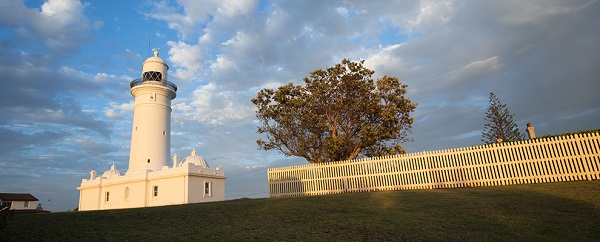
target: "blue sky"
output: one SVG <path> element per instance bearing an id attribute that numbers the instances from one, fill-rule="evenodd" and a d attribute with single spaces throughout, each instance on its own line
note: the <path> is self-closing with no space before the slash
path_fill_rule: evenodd
<path id="1" fill-rule="evenodd" d="M 534 124 L 538 136 L 599 128 L 600 114 L 600 27 L 600 3 L 596 1 L 534 1 L 254 1 L 250 0 L 202 1 L 142 1 L 0 0 L 0 81 L 3 86 L 0 97 L 0 192 L 28 192 L 39 198 L 45 208 L 60 211 L 72 210 L 79 204 L 77 187 L 90 170 L 105 171 L 114 163 L 121 172 L 127 171 L 133 99 L 129 93 L 129 82 L 141 76 L 141 63 L 152 54 L 150 48 L 159 48 L 161 57 L 170 65 L 169 80 L 179 86 L 172 113 L 172 153 L 185 158 L 193 147 L 213 167 L 222 166 L 229 177 L 226 183 L 226 199 L 268 196 L 266 168 L 306 164 L 302 159 L 257 150 L 255 140 L 262 137 L 256 132 L 256 120 L 251 100 L 261 88 L 273 88 L 292 82 L 299 84 L 311 71 L 339 63 L 342 59 L 365 60 L 365 65 L 376 71 L 375 76 L 392 75 L 408 85 L 408 97 L 419 104 L 414 114 L 413 142 L 403 144 L 409 152 L 479 145 L 489 93 L 493 92 L 509 107 L 523 131 L 527 122 Z"/>

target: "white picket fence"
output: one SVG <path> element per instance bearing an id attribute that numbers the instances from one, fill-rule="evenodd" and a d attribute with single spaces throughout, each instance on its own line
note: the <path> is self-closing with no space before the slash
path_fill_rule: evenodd
<path id="1" fill-rule="evenodd" d="M 365 191 L 423 189 L 488 186 L 582 180 L 594 180 L 600 178 L 600 133 L 586 134 L 537 139 L 444 150 L 429 151 L 393 156 L 388 156 L 365 159 L 333 162 L 322 164 L 309 164 L 297 166 L 268 169 L 268 178 L 270 197 L 277 197 L 315 195 Z"/>

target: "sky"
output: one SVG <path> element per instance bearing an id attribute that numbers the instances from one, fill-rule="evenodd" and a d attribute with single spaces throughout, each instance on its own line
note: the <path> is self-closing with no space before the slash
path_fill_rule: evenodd
<path id="1" fill-rule="evenodd" d="M 188 156 L 193 148 L 213 167 L 221 166 L 227 175 L 225 199 L 268 197 L 267 168 L 307 164 L 303 159 L 257 149 L 256 140 L 265 137 L 257 132 L 256 109 L 250 101 L 262 88 L 275 88 L 291 82 L 299 85 L 311 71 L 331 67 L 345 58 L 355 61 L 365 60 L 365 66 L 375 71 L 374 78 L 391 75 L 408 85 L 406 96 L 418 104 L 413 116 L 412 142 L 402 144 L 409 153 L 481 145 L 485 113 L 491 91 L 506 105 L 523 133 L 530 122 L 539 136 L 600 128 L 600 2 L 593 0 L 566 0 L 416 1 L 224 0 L 202 1 L 190 0 L 170 1 L 0 0 L 0 192 L 31 193 L 39 199 L 45 209 L 56 211 L 74 210 L 78 205 L 79 194 L 76 189 L 92 170 L 103 172 L 113 164 L 123 173 L 127 171 L 134 99 L 129 93 L 129 82 L 141 77 L 141 63 L 152 54 L 151 48 L 158 48 L 161 56 L 169 65 L 169 80 L 178 86 L 177 98 L 172 101 L 171 155 Z"/>

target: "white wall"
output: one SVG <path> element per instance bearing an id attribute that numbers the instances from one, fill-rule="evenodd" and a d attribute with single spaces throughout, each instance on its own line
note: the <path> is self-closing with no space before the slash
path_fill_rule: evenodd
<path id="1" fill-rule="evenodd" d="M 190 197 L 189 202 L 192 203 L 202 202 L 223 201 L 224 199 L 224 190 L 225 188 L 224 183 L 225 179 L 212 178 L 206 177 L 199 177 L 193 176 L 195 177 L 190 177 L 190 181 L 189 192 Z M 211 188 L 210 195 L 205 194 L 205 182 L 209 182 L 211 184 Z"/>
<path id="2" fill-rule="evenodd" d="M 37 203 L 39 202 L 35 201 L 28 201 L 28 207 L 25 207 L 25 201 L 12 201 L 11 208 L 12 209 L 18 210 L 31 209 L 36 209 Z"/>
<path id="3" fill-rule="evenodd" d="M 158 206 L 215 201 L 224 201 L 224 180 L 226 179 L 222 171 L 218 171 L 206 168 L 200 168 L 193 165 L 189 166 L 172 168 L 164 167 L 158 171 L 126 175 L 108 179 L 100 177 L 93 180 L 83 179 L 80 188 L 80 201 L 79 210 L 81 211 Z M 204 196 L 204 183 L 209 181 L 212 185 L 211 196 Z M 158 194 L 154 197 L 154 187 L 158 186 Z M 106 202 L 106 192 L 109 192 L 109 200 Z M 126 190 L 129 190 L 129 196 L 126 196 Z"/>

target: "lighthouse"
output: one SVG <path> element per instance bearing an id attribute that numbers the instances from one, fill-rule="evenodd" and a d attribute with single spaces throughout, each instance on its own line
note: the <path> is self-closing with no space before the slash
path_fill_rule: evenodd
<path id="1" fill-rule="evenodd" d="M 121 173 L 113 162 L 111 168 L 100 174 L 94 170 L 90 171 L 89 179 L 82 179 L 81 185 L 77 188 L 80 192 L 78 211 L 147 207 L 204 202 L 224 201 L 225 177 L 222 167 L 210 168 L 206 160 L 196 154 L 196 150 L 192 149 L 191 154 L 182 160 L 176 155 L 171 158 L 170 152 L 171 114 L 171 101 L 176 98 L 177 86 L 167 80 L 169 67 L 159 56 L 158 50 L 154 50 L 154 55 L 146 59 L 142 64 L 142 73 L 141 77 L 130 82 L 130 93 L 134 98 L 134 110 L 129 161 L 129 166 L 125 174 Z"/>
<path id="2" fill-rule="evenodd" d="M 142 64 L 142 78 L 134 80 L 130 83 L 130 93 L 135 98 L 134 105 L 134 113 L 132 131 L 128 174 L 133 174 L 143 172 L 147 170 L 158 170 L 167 165 L 170 160 L 170 152 L 171 102 L 176 96 L 177 86 L 167 80 L 168 66 L 158 55 L 158 51 L 154 49 L 154 56 L 148 58 Z"/>

